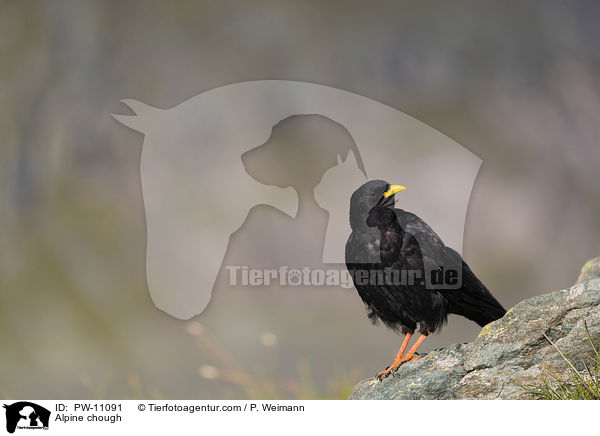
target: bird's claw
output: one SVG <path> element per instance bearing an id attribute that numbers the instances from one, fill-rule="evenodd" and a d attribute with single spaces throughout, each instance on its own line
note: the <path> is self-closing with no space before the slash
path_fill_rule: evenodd
<path id="1" fill-rule="evenodd" d="M 398 369 L 400 365 L 400 364 L 396 365 L 392 365 L 388 366 L 385 370 L 379 372 L 376 376 L 377 380 L 381 381 L 391 375 L 394 376 Z"/>
<path id="2" fill-rule="evenodd" d="M 390 372 L 386 370 L 380 372 L 376 375 L 376 379 L 381 382 L 384 379 L 389 376 Z"/>
<path id="3" fill-rule="evenodd" d="M 394 363 L 378 373 L 377 372 L 376 378 L 379 382 L 391 375 L 394 377 L 401 366 L 408 362 L 413 362 L 419 359 L 426 354 L 419 355 L 421 354 L 416 353 L 409 359 L 403 360 Z"/>

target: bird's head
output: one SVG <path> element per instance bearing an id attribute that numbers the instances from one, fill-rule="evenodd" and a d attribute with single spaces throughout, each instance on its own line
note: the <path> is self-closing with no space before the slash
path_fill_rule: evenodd
<path id="1" fill-rule="evenodd" d="M 395 202 L 395 194 L 406 189 L 403 185 L 391 185 L 387 182 L 382 180 L 372 180 L 367 182 L 360 187 L 352 194 L 350 202 L 350 224 L 353 229 L 364 227 L 366 225 L 372 226 L 377 224 L 372 225 L 367 223 L 370 211 L 374 208 L 387 208 L 392 209 Z"/>

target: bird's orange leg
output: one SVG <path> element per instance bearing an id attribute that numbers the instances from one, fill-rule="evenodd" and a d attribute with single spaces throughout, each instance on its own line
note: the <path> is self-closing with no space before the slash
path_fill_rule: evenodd
<path id="1" fill-rule="evenodd" d="M 412 333 L 406 333 L 402 344 L 392 364 L 386 369 L 378 373 L 376 377 L 381 380 L 389 375 L 393 371 L 397 369 L 402 362 L 402 359 L 407 346 L 412 336 Z"/>
<path id="2" fill-rule="evenodd" d="M 427 336 L 428 335 L 421 334 L 417 340 L 404 356 L 401 358 L 401 362 L 399 363 L 403 363 L 407 361 L 412 361 L 416 360 L 420 357 L 418 355 L 414 356 L 415 353 L 419 347 L 423 342 Z"/>

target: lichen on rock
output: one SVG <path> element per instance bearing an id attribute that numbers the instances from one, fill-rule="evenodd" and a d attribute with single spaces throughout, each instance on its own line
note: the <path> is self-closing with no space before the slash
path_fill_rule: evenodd
<path id="1" fill-rule="evenodd" d="M 576 283 L 580 283 L 596 278 L 600 278 L 600 256 L 590 260 L 585 263 L 580 272 L 580 274 L 576 282 Z"/>

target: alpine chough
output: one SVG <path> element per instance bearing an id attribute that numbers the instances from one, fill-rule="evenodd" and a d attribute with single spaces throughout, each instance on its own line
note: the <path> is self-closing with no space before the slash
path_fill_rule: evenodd
<path id="1" fill-rule="evenodd" d="M 448 314 L 460 315 L 483 326 L 503 316 L 507 312 L 475 275 L 457 252 L 444 244 L 440 237 L 419 217 L 409 212 L 394 207 L 394 195 L 406 188 L 399 185 L 393 185 L 381 180 L 373 180 L 364 184 L 352 194 L 350 205 L 350 223 L 352 231 L 347 241 L 345 251 L 346 265 L 353 279 L 355 286 L 369 313 L 369 318 L 374 322 L 379 321 L 389 327 L 406 335 L 392 364 L 376 376 L 380 380 L 392 373 L 404 362 L 418 359 L 417 350 L 426 337 L 440 328 L 446 320 Z M 452 286 L 432 286 L 426 275 L 439 274 L 446 277 L 457 277 Z M 405 353 L 407 346 L 418 325 L 420 335 L 413 346 Z M 456 274 L 447 276 L 448 271 L 453 270 Z"/>

